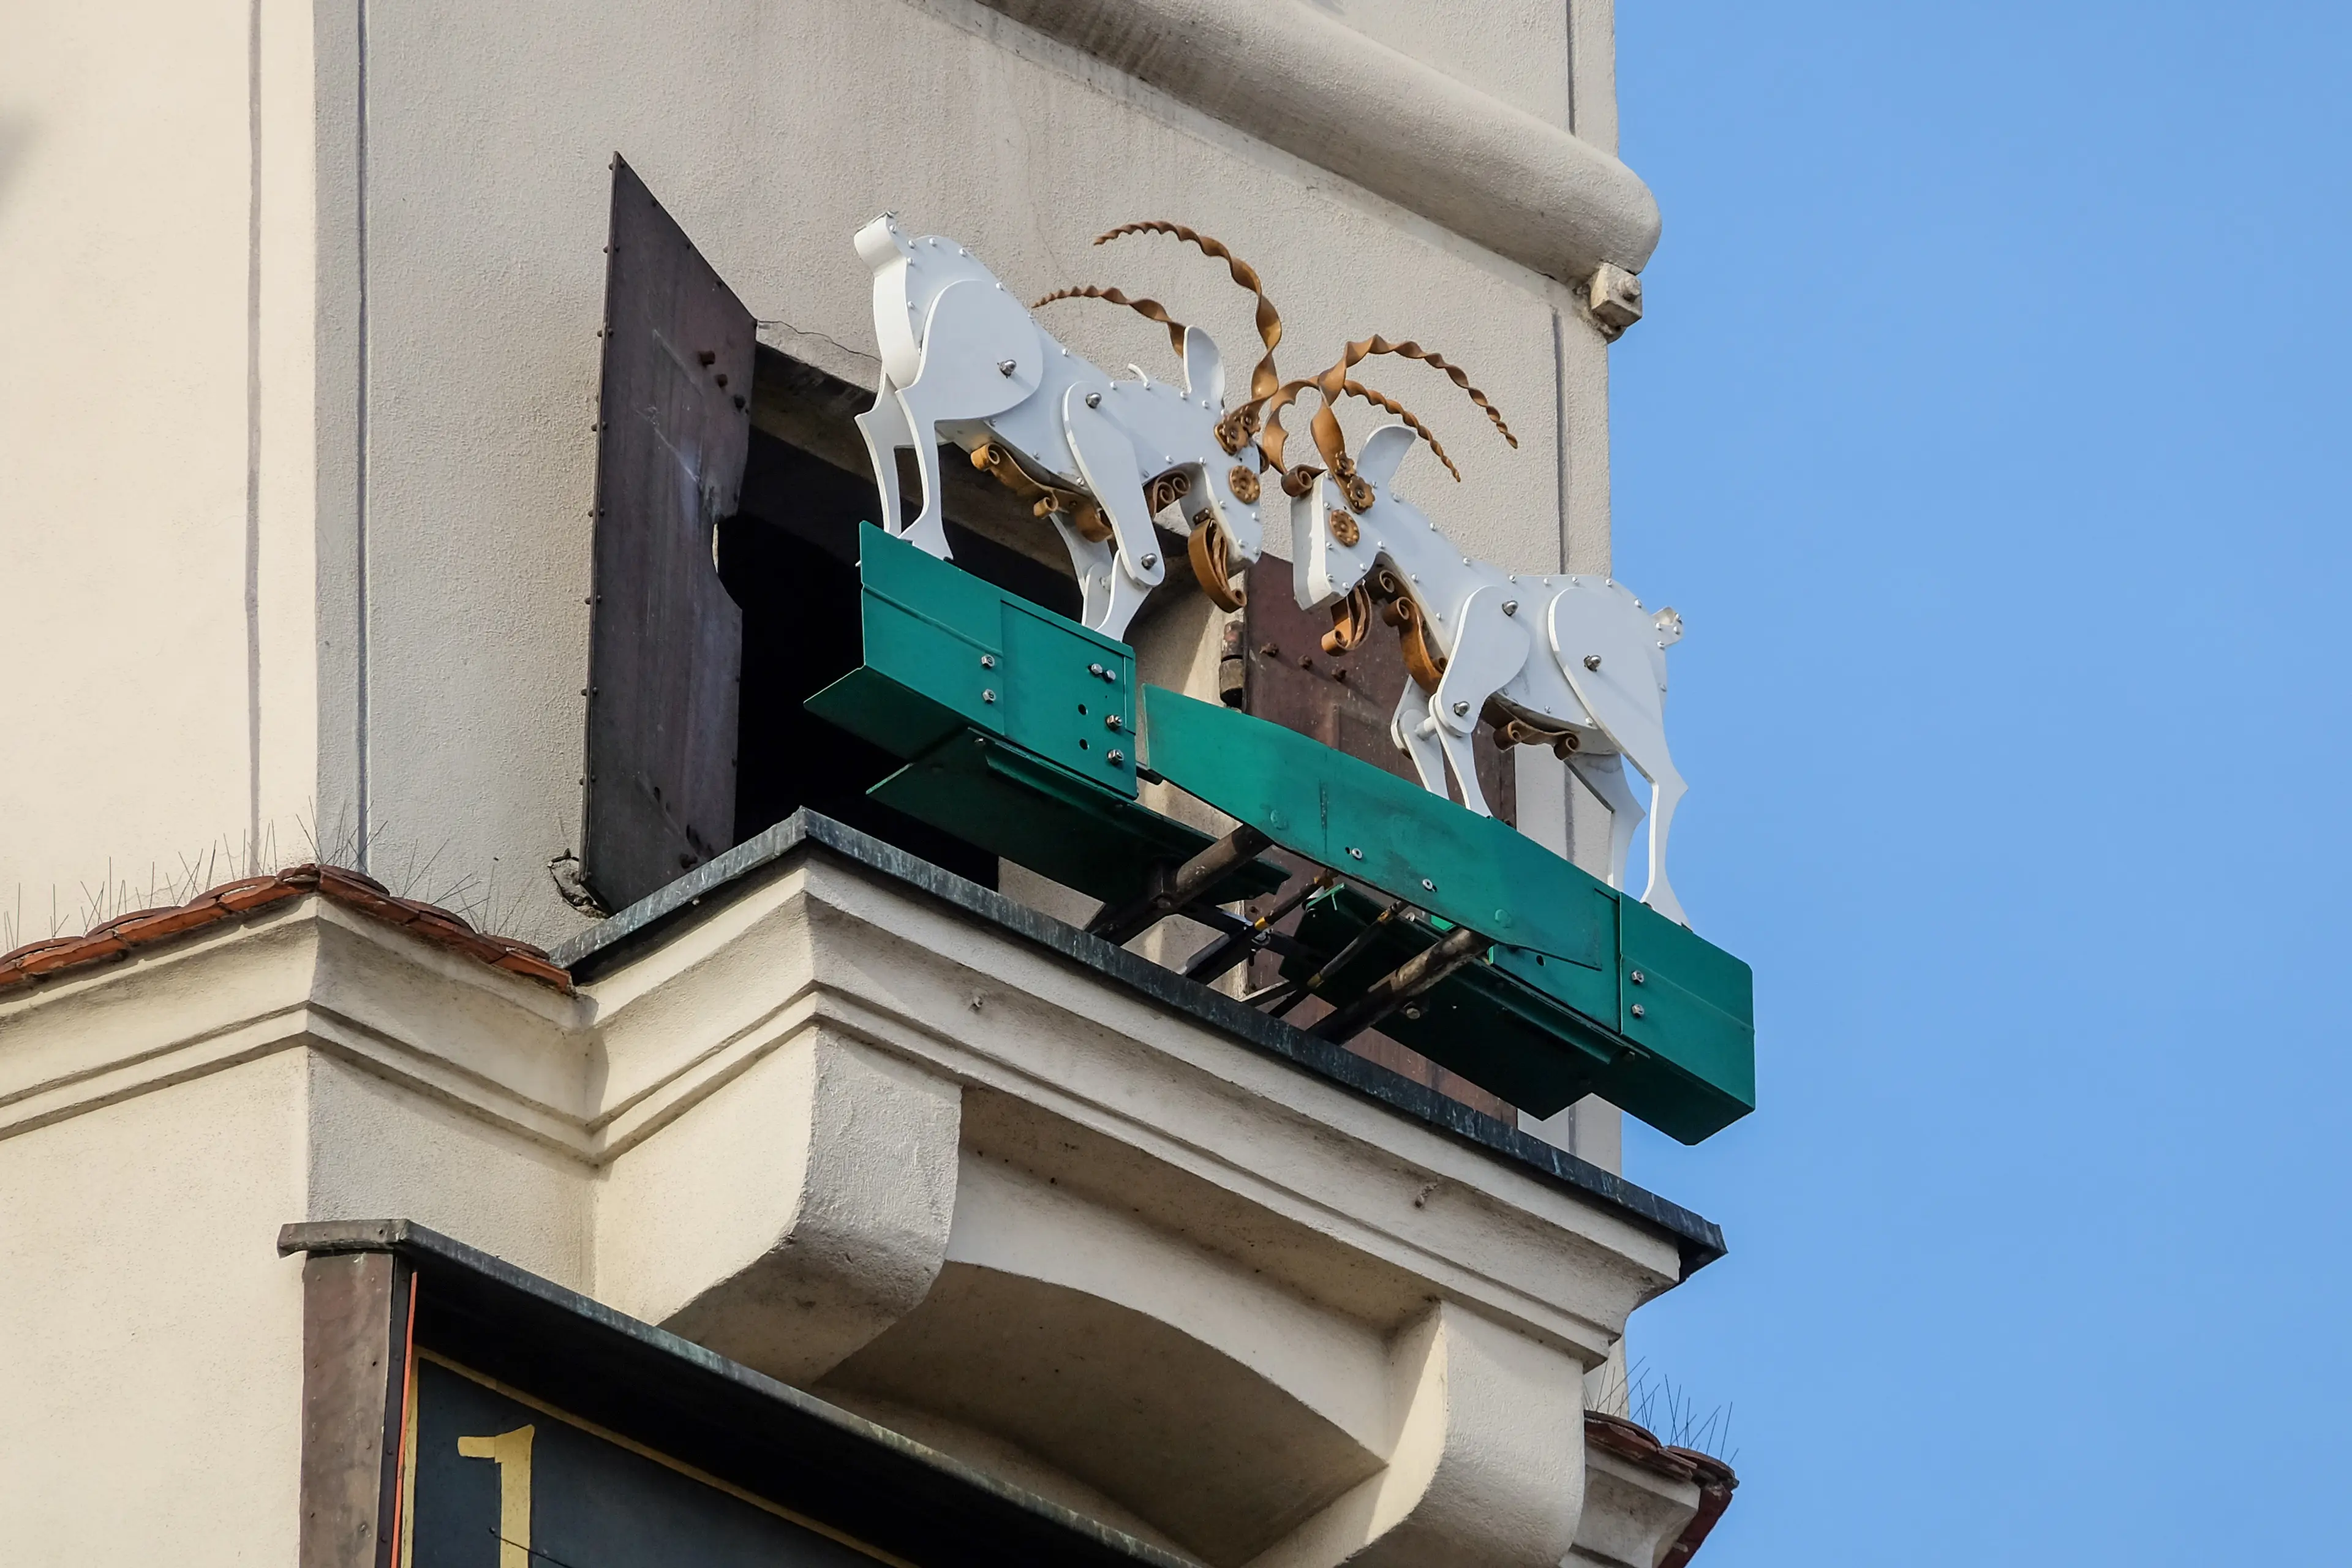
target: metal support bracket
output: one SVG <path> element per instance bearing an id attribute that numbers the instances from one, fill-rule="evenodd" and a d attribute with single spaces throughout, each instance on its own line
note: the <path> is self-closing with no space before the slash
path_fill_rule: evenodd
<path id="1" fill-rule="evenodd" d="M 1377 1025 L 1400 1007 L 1426 992 L 1476 958 L 1493 944 L 1490 940 L 1467 928 L 1457 927 L 1434 945 L 1420 952 L 1376 982 L 1356 1001 L 1323 1018 L 1307 1032 L 1339 1044 Z"/>
<path id="2" fill-rule="evenodd" d="M 1204 848 L 1171 872 L 1156 867 L 1152 888 L 1141 897 L 1117 909 L 1102 911 L 1087 927 L 1089 933 L 1121 946 L 1171 914 L 1181 911 L 1273 844 L 1270 837 L 1245 824 Z"/>

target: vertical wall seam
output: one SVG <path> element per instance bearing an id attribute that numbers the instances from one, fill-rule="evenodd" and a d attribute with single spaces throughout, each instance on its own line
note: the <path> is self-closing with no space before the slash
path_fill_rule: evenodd
<path id="1" fill-rule="evenodd" d="M 1568 571 L 1570 559 L 1571 523 L 1570 515 L 1573 432 L 1570 426 L 1566 381 L 1564 327 L 1561 310 L 1556 305 L 1550 312 L 1554 370 L 1557 462 L 1556 469 L 1558 571 Z"/>
<path id="2" fill-rule="evenodd" d="M 262 0 L 250 0 L 248 26 L 249 147 L 248 246 L 246 411 L 247 419 L 244 574 L 247 698 L 248 860 L 260 853 L 261 789 L 261 658 L 259 558 L 260 550 L 261 374 L 262 101 L 261 97 Z"/>
<path id="3" fill-rule="evenodd" d="M 356 333 L 357 342 L 354 478 L 354 652 L 356 689 L 354 694 L 356 832 L 353 858 L 360 869 L 368 868 L 371 812 L 369 542 L 368 538 L 370 366 L 368 209 L 369 105 L 368 60 L 368 4 L 362 0 L 357 5 L 355 150 Z"/>
<path id="4" fill-rule="evenodd" d="M 1578 89 L 1576 37 L 1577 26 L 1576 10 L 1582 0 L 1564 0 L 1563 8 L 1567 79 L 1568 121 L 1566 128 L 1571 135 L 1579 134 L 1578 117 L 1580 100 Z"/>

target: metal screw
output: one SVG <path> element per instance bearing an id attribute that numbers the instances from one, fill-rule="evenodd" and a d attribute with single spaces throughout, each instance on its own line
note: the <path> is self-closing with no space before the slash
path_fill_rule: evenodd
<path id="1" fill-rule="evenodd" d="M 1101 396 L 1099 393 L 1088 393 L 1085 399 L 1086 405 L 1090 408 L 1098 408 L 1101 401 Z"/>
<path id="2" fill-rule="evenodd" d="M 1646 976 L 1642 970 L 1636 969 L 1632 971 L 1629 977 L 1632 983 L 1635 984 L 1645 984 Z"/>
<path id="3" fill-rule="evenodd" d="M 1125 760 L 1124 754 L 1120 750 L 1114 749 L 1107 753 L 1107 762 L 1115 768 L 1123 766 Z"/>
<path id="4" fill-rule="evenodd" d="M 1583 660 L 1584 667 L 1590 671 L 1596 671 L 1601 668 L 1602 660 L 1601 656 L 1597 654 L 1586 655 Z"/>
<path id="5" fill-rule="evenodd" d="M 1507 600 L 1502 606 L 1503 613 L 1507 616 L 1515 616 L 1518 607 L 1518 603 L 1515 600 Z"/>
<path id="6" fill-rule="evenodd" d="M 1090 663 L 1088 667 L 1089 673 L 1098 678 L 1105 678 L 1107 673 L 1104 668 L 1098 663 Z"/>
<path id="7" fill-rule="evenodd" d="M 1402 1009 L 1403 1015 L 1408 1020 L 1417 1020 L 1423 1016 L 1423 1009 L 1418 1004 L 1408 1005 Z"/>
<path id="8" fill-rule="evenodd" d="M 997 367 L 1003 375 L 1009 377 L 1014 374 L 1017 367 L 1017 361 L 1009 358 L 998 362 Z"/>
<path id="9" fill-rule="evenodd" d="M 1629 1011 L 1632 1016 L 1638 1018 L 1645 1016 L 1645 1010 L 1643 1005 L 1636 1002 L 1630 1006 Z"/>
<path id="10" fill-rule="evenodd" d="M 1159 558 L 1156 553 L 1146 553 L 1141 559 L 1140 564 L 1147 571 L 1155 568 L 1159 563 Z"/>
<path id="11" fill-rule="evenodd" d="M 1466 715 L 1469 710 L 1469 705 L 1466 700 L 1457 700 L 1452 705 L 1454 713 L 1457 716 Z"/>
<path id="12" fill-rule="evenodd" d="M 997 700 L 997 693 L 992 689 L 984 689 L 982 694 L 983 702 L 992 704 Z"/>
<path id="13" fill-rule="evenodd" d="M 1359 847 L 1349 847 L 1346 852 L 1353 858 L 1360 861 L 1364 858 L 1363 851 Z"/>
<path id="14" fill-rule="evenodd" d="M 980 658 L 981 667 L 984 668 L 995 668 L 996 661 L 995 657 L 992 654 L 983 653 Z"/>
<path id="15" fill-rule="evenodd" d="M 1123 727 L 1123 721 L 1120 715 L 1115 713 L 1106 716 L 1105 724 L 1107 728 L 1114 731 L 1120 731 Z"/>
<path id="16" fill-rule="evenodd" d="M 1421 879 L 1421 884 L 1424 889 L 1433 892 L 1436 890 L 1436 886 L 1433 879 L 1426 878 Z"/>

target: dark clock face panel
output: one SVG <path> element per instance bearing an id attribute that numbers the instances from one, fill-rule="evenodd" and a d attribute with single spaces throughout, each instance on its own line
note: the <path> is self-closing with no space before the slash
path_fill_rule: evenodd
<path id="1" fill-rule="evenodd" d="M 685 1563 L 709 1568 L 865 1568 L 898 1561 L 648 1449 L 535 1401 L 527 1402 L 427 1352 L 418 1363 L 402 1568 L 667 1568 Z"/>

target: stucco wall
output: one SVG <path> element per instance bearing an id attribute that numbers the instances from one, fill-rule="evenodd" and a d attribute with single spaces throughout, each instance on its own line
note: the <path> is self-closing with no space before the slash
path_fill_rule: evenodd
<path id="1" fill-rule="evenodd" d="M 247 827 L 248 783 L 247 568 L 249 131 L 247 5 L 217 0 L 124 5 L 12 7 L 0 53 L 0 333 L 9 374 L 0 377 L 0 662 L 12 689 L 0 784 L 0 915 L 15 923 L 20 888 L 32 936 L 47 936 L 50 889 L 104 882 L 110 855 L 125 876 Z M 152 770 L 161 762 L 173 783 L 159 790 Z"/>
<path id="2" fill-rule="evenodd" d="M 150 1564 L 166 1542 L 173 1561 L 188 1564 L 292 1563 L 295 1549 L 301 1371 L 300 1262 L 272 1256 L 277 1227 L 302 1209 L 303 1060 L 285 1052 L 0 1141 L 0 1539 L 11 1562 Z"/>

